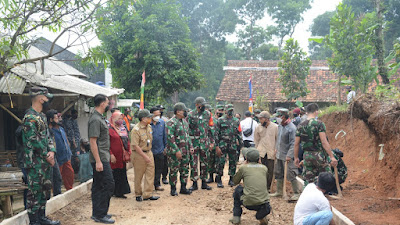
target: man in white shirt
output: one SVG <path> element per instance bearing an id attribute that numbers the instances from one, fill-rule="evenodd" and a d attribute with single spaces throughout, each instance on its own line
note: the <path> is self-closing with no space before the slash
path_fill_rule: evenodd
<path id="1" fill-rule="evenodd" d="M 352 91 L 352 87 L 351 86 L 347 88 L 349 92 L 348 91 L 347 100 L 347 104 L 350 104 L 353 99 L 355 99 L 356 95 L 356 93 L 353 89 Z"/>
<path id="2" fill-rule="evenodd" d="M 323 172 L 319 174 L 317 184 L 312 183 L 306 186 L 296 204 L 294 214 L 294 225 L 328 225 L 331 223 L 333 215 L 332 213 L 330 204 L 328 200 L 323 194 L 330 192 L 335 186 L 335 179 L 331 173 L 327 172 Z"/>
<path id="3" fill-rule="evenodd" d="M 252 115 L 250 111 L 246 111 L 245 114 L 244 114 L 246 118 L 240 122 L 240 126 L 242 130 L 242 134 L 243 142 L 244 147 L 253 147 L 255 146 L 254 141 L 254 136 L 255 130 L 258 125 L 258 123 L 257 122 L 253 120 Z M 250 132 L 251 130 L 251 134 Z"/>

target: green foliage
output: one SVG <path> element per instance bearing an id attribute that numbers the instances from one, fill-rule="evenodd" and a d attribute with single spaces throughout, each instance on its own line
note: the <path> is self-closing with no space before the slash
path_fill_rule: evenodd
<path id="1" fill-rule="evenodd" d="M 398 101 L 400 98 L 400 91 L 394 84 L 394 82 L 398 81 L 399 79 L 395 80 L 393 80 L 388 84 L 378 85 L 375 90 L 375 92 L 374 92 L 377 98 L 383 100 L 393 100 Z"/>
<path id="2" fill-rule="evenodd" d="M 333 11 L 328 11 L 318 16 L 314 19 L 312 24 L 310 27 L 311 35 L 315 37 L 317 36 L 322 37 L 323 37 L 329 34 L 330 30 L 330 21 L 333 16 L 336 13 Z M 309 40 L 310 58 L 313 60 L 325 60 L 332 55 L 332 51 L 329 48 L 323 41 L 323 38 L 310 38 Z"/>
<path id="3" fill-rule="evenodd" d="M 270 102 L 268 100 L 268 96 L 264 96 L 260 95 L 258 90 L 256 90 L 256 97 L 254 103 L 254 107 L 252 108 L 260 109 L 262 111 L 269 111 L 270 107 Z"/>
<path id="4" fill-rule="evenodd" d="M 285 42 L 286 44 L 283 50 L 283 55 L 278 65 L 279 67 L 279 77 L 278 79 L 282 85 L 282 92 L 288 100 L 295 100 L 301 97 L 306 96 L 309 91 L 307 88 L 306 78 L 308 75 L 311 64 L 311 60 L 307 57 L 305 52 L 301 49 L 297 41 L 296 41 L 291 38 Z"/>
<path id="5" fill-rule="evenodd" d="M 318 116 L 321 117 L 325 115 L 327 115 L 338 112 L 344 112 L 348 111 L 348 105 L 344 104 L 345 105 L 338 105 L 340 106 L 334 105 L 321 109 L 321 111 Z"/>
<path id="6" fill-rule="evenodd" d="M 150 102 L 159 96 L 166 98 L 176 92 L 192 90 L 200 88 L 203 78 L 199 71 L 198 61 L 198 53 L 191 43 L 189 36 L 189 29 L 185 21 L 181 16 L 181 12 L 179 7 L 174 1 L 152 0 L 135 1 L 131 0 L 118 1 L 107 1 L 107 5 L 100 10 L 97 16 L 97 34 L 102 43 L 101 49 L 110 56 L 111 68 L 113 75 L 113 82 L 138 96 L 140 92 L 141 76 L 144 70 L 146 74 L 145 99 Z"/>

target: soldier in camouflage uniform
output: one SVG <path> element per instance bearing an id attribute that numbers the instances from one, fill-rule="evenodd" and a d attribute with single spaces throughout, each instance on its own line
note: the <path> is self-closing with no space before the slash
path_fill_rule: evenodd
<path id="1" fill-rule="evenodd" d="M 206 183 L 208 167 L 209 149 L 213 149 L 214 143 L 213 135 L 211 130 L 214 125 L 213 119 L 211 113 L 205 109 L 206 102 L 203 97 L 197 97 L 195 100 L 195 106 L 197 107 L 188 114 L 189 133 L 194 149 L 194 154 L 191 155 L 190 166 L 191 164 L 191 180 L 193 181 L 193 185 L 190 189 L 191 191 L 198 190 L 198 186 L 197 181 L 199 179 L 198 172 L 198 168 L 199 156 L 200 158 L 200 179 L 202 180 L 202 184 L 201 188 L 207 190 L 213 189 Z"/>
<path id="2" fill-rule="evenodd" d="M 32 101 L 32 107 L 28 109 L 23 119 L 22 141 L 24 148 L 23 168 L 26 170 L 28 183 L 27 204 L 28 215 L 31 225 L 56 225 L 61 223 L 58 221 L 53 221 L 45 216 L 45 210 L 47 198 L 52 187 L 51 178 L 51 166 L 53 166 L 55 162 L 54 158 L 56 150 L 53 142 L 50 136 L 46 116 L 41 112 L 48 107 L 53 95 L 50 94 L 46 88 L 38 87 L 32 87 L 30 90 L 30 94 Z"/>
<path id="3" fill-rule="evenodd" d="M 169 171 L 169 182 L 171 186 L 171 196 L 177 196 L 176 188 L 178 172 L 180 173 L 180 179 L 181 185 L 180 194 L 191 194 L 191 191 L 186 188 L 187 181 L 189 173 L 189 166 L 190 154 L 194 152 L 193 146 L 189 136 L 188 130 L 189 126 L 185 119 L 188 110 L 183 103 L 176 103 L 174 106 L 174 112 L 175 116 L 170 119 L 166 124 L 167 134 L 167 152 Z"/>
<path id="4" fill-rule="evenodd" d="M 65 130 L 72 154 L 71 163 L 75 173 L 78 173 L 79 169 L 79 165 L 78 156 L 80 153 L 80 132 L 79 127 L 77 122 L 78 114 L 77 110 L 73 109 L 72 108 L 70 117 L 66 118 L 63 122 L 64 122 Z"/>
<path id="5" fill-rule="evenodd" d="M 300 168 L 298 155 L 299 149 L 299 145 L 302 144 L 304 152 L 303 157 L 304 161 L 303 166 L 304 188 L 310 183 L 316 182 L 319 173 L 324 172 L 331 172 L 328 161 L 328 156 L 332 159 L 330 164 L 333 166 L 337 166 L 337 161 L 334 157 L 332 153 L 331 148 L 327 140 L 326 135 L 326 129 L 325 125 L 322 121 L 318 121 L 316 118 L 318 115 L 318 106 L 316 103 L 312 103 L 307 106 L 307 112 L 308 118 L 304 122 L 300 123 L 297 129 L 296 134 L 294 153 L 295 161 L 295 165 Z"/>
<path id="6" fill-rule="evenodd" d="M 216 158 L 217 170 L 218 175 L 216 176 L 217 187 L 222 188 L 224 187 L 222 183 L 221 178 L 223 175 L 223 168 L 224 170 L 226 156 L 228 155 L 229 159 L 229 177 L 230 175 L 229 185 L 232 186 L 234 185 L 233 181 L 233 177 L 236 173 L 237 153 L 237 145 L 242 145 L 242 138 L 241 133 L 240 122 L 237 118 L 233 117 L 233 104 L 229 104 L 225 106 L 226 114 L 222 117 L 218 119 L 215 129 L 215 137 L 217 160 Z"/>
<path id="7" fill-rule="evenodd" d="M 338 172 L 339 184 L 340 184 L 344 183 L 346 179 L 348 174 L 347 172 L 347 168 L 342 158 L 343 156 L 343 152 L 336 148 L 337 149 L 333 149 L 332 152 L 335 158 L 338 162 L 337 167 Z M 333 191 L 332 189 L 332 192 L 337 194 L 338 192 L 336 186 L 335 187 Z M 334 175 L 334 167 L 331 167 L 331 170 Z"/>
<path id="8" fill-rule="evenodd" d="M 214 173 L 216 173 L 216 159 L 217 159 L 215 151 L 216 146 L 214 145 L 213 149 L 211 149 L 210 154 L 209 161 L 208 159 L 209 178 L 209 179 L 205 182 L 210 183 L 214 182 Z M 223 116 L 224 110 L 224 105 L 217 105 L 215 114 L 213 117 L 213 121 L 215 121 L 216 122 L 219 118 Z M 214 125 L 211 129 L 212 134 L 214 137 L 215 133 L 215 127 Z"/>

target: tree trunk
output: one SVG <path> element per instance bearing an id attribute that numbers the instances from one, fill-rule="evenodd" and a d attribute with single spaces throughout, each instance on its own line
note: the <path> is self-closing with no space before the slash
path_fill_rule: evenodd
<path id="1" fill-rule="evenodd" d="M 341 76 L 339 73 L 338 77 L 337 90 L 337 104 L 339 107 L 342 103 L 341 98 Z"/>
<path id="2" fill-rule="evenodd" d="M 389 81 L 387 68 L 384 61 L 385 53 L 384 46 L 383 27 L 382 29 L 383 23 L 383 19 L 382 14 L 383 10 L 381 0 L 375 0 L 375 3 L 378 20 L 378 26 L 375 33 L 377 37 L 376 38 L 376 45 L 375 43 L 379 73 L 381 77 L 384 84 L 389 84 Z"/>

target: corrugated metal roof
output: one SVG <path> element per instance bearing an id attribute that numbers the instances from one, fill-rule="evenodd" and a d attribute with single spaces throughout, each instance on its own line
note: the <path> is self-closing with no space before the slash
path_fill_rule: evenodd
<path id="1" fill-rule="evenodd" d="M 16 76 L 17 75 L 11 73 L 5 76 L 1 77 L 0 82 L 0 93 L 7 93 L 10 91 L 11 94 L 22 94 L 24 91 L 26 84 L 25 78 L 24 80 L 23 78 Z"/>
<path id="2" fill-rule="evenodd" d="M 140 103 L 140 100 L 136 99 L 118 99 L 117 104 L 118 107 L 132 107 L 133 103 Z"/>

